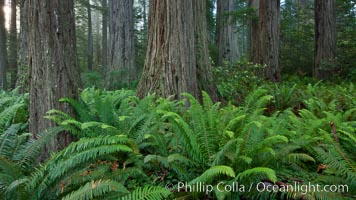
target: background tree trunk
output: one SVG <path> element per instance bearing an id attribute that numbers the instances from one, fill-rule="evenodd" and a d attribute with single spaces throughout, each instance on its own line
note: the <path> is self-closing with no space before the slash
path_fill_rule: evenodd
<path id="1" fill-rule="evenodd" d="M 196 61 L 197 75 L 198 85 L 199 91 L 204 91 L 208 93 L 215 102 L 219 100 L 217 88 L 215 84 L 212 72 L 212 68 L 209 57 L 208 38 L 208 32 L 206 16 L 206 1 L 197 0 L 193 0 L 193 11 L 194 15 L 195 33 L 195 45 Z"/>
<path id="2" fill-rule="evenodd" d="M 29 0 L 21 0 L 20 3 L 20 34 L 19 41 L 18 63 L 18 68 L 16 86 L 17 87 L 19 88 L 19 92 L 24 93 L 28 91 L 29 79 L 29 70 L 28 49 L 28 20 L 27 22 L 28 14 L 27 16 L 28 6 Z"/>
<path id="3" fill-rule="evenodd" d="M 299 6 L 304 7 L 306 7 L 310 1 L 311 0 L 296 0 L 296 2 Z"/>
<path id="4" fill-rule="evenodd" d="M 240 58 L 240 54 L 238 49 L 238 45 L 237 24 L 233 21 L 233 17 L 228 13 L 234 11 L 235 12 L 236 0 L 217 0 L 217 12 L 216 41 L 216 45 L 218 49 L 218 57 L 217 64 L 222 66 L 224 61 L 228 61 L 230 63 L 234 62 Z"/>
<path id="5" fill-rule="evenodd" d="M 194 24 L 192 1 L 188 0 L 170 1 L 172 0 L 151 0 L 149 4 L 148 35 L 148 44 L 145 64 L 141 80 L 138 86 L 137 95 L 142 98 L 150 93 L 155 93 L 160 96 L 167 97 L 173 94 L 175 98 L 181 98 L 182 92 L 190 92 L 193 96 L 198 97 L 198 91 L 195 55 Z"/>
<path id="6" fill-rule="evenodd" d="M 6 89 L 6 79 L 7 61 L 7 53 L 6 40 L 7 42 L 6 36 L 5 19 L 5 15 L 4 10 L 3 8 L 5 4 L 5 0 L 0 0 L 0 89 Z"/>
<path id="7" fill-rule="evenodd" d="M 101 46 L 102 41 L 100 37 L 101 27 L 100 28 L 102 20 L 99 13 L 97 12 L 95 12 L 93 18 L 94 16 L 95 22 L 95 38 L 96 36 L 95 43 L 95 53 L 94 66 L 94 70 L 98 71 L 101 70 L 100 67 L 99 67 L 102 62 L 102 57 L 103 57 L 102 53 Z"/>
<path id="8" fill-rule="evenodd" d="M 102 71 L 106 71 L 107 66 L 108 62 L 107 57 L 108 59 L 108 50 L 107 46 L 108 42 L 107 37 L 107 26 L 108 28 L 107 21 L 107 8 L 107 0 L 102 0 L 102 6 L 103 10 L 102 15 L 102 58 L 102 65 L 104 70 Z"/>
<path id="9" fill-rule="evenodd" d="M 315 14 L 315 37 L 314 44 L 315 48 L 314 63 L 314 76 L 320 79 L 326 79 L 333 74 L 334 66 L 335 62 L 336 48 L 336 19 L 334 11 L 334 7 L 335 3 L 334 0 L 315 0 L 315 6 L 314 4 Z"/>
<path id="10" fill-rule="evenodd" d="M 17 77 L 17 48 L 18 50 L 17 41 L 17 22 L 16 15 L 17 17 L 16 10 L 17 12 L 16 6 L 17 8 L 16 1 L 17 0 L 11 0 L 11 15 L 10 24 L 9 43 L 9 67 L 11 75 L 11 84 L 10 86 L 12 89 L 15 88 Z"/>
<path id="11" fill-rule="evenodd" d="M 249 60 L 255 63 L 259 63 L 261 59 L 260 43 L 259 34 L 259 0 L 248 0 L 247 4 L 248 6 L 249 7 L 254 9 L 256 11 L 248 18 L 247 27 L 248 32 L 247 35 L 247 52 Z"/>
<path id="12" fill-rule="evenodd" d="M 259 25 L 260 43 L 261 57 L 258 63 L 262 64 L 266 64 L 267 66 L 265 70 L 265 76 L 272 81 L 277 82 L 281 81 L 280 73 L 279 58 L 279 52 L 280 18 L 280 0 L 260 0 L 259 8 Z"/>
<path id="13" fill-rule="evenodd" d="M 76 40 L 74 16 L 73 0 L 30 0 L 28 13 L 29 21 L 29 48 L 31 76 L 30 81 L 30 102 L 29 109 L 30 113 L 29 122 L 29 129 L 36 139 L 37 132 L 44 131 L 48 128 L 54 126 L 54 123 L 44 118 L 46 112 L 52 109 L 58 109 L 67 113 L 72 113 L 69 106 L 59 102 L 59 98 L 66 97 L 77 98 L 78 94 L 78 89 L 81 84 L 76 54 Z M 43 157 L 48 156 L 51 151 L 57 151 L 61 149 L 72 141 L 72 137 L 66 133 L 59 135 L 48 143 L 46 147 L 46 151 Z"/>
<path id="14" fill-rule="evenodd" d="M 93 69 L 93 39 L 92 22 L 92 14 L 90 1 L 88 1 L 87 4 L 88 23 L 88 50 L 87 54 L 88 60 L 87 62 L 88 66 L 88 70 L 92 71 Z"/>
<path id="15" fill-rule="evenodd" d="M 133 81 L 137 79 L 137 71 L 135 65 L 134 38 L 134 25 L 133 0 L 121 0 L 119 1 L 115 0 L 111 1 L 110 8 L 110 15 L 112 18 L 110 21 L 110 61 L 109 70 L 107 76 L 106 85 L 109 86 L 111 82 L 118 81 L 122 81 L 128 84 Z M 113 71 L 120 72 L 120 77 L 114 77 L 113 75 Z"/>

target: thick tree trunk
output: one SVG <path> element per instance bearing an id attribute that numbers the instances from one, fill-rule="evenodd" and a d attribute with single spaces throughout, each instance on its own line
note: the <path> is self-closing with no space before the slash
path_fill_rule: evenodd
<path id="1" fill-rule="evenodd" d="M 28 12 L 29 24 L 29 36 L 30 76 L 30 102 L 29 109 L 30 113 L 29 124 L 29 129 L 36 139 L 37 132 L 44 131 L 48 128 L 54 126 L 54 123 L 49 120 L 44 118 L 46 112 L 52 109 L 58 109 L 67 113 L 71 113 L 71 108 L 67 105 L 59 102 L 59 98 L 66 97 L 77 98 L 78 94 L 78 89 L 81 84 L 76 54 L 76 40 L 74 16 L 73 0 L 29 0 L 29 8 Z M 72 141 L 70 135 L 64 133 L 59 135 L 48 143 L 46 147 L 46 151 L 43 157 L 48 156 L 51 151 L 57 151 L 61 149 Z"/>
<path id="2" fill-rule="evenodd" d="M 193 0 L 193 11 L 194 15 L 195 33 L 195 45 L 196 61 L 197 75 L 199 91 L 206 91 L 211 97 L 215 101 L 219 100 L 217 88 L 215 84 L 211 68 L 212 68 L 209 57 L 208 38 L 208 32 L 206 16 L 206 1 L 197 0 Z"/>
<path id="3" fill-rule="evenodd" d="M 197 74 L 195 56 L 194 23 L 192 0 L 181 0 L 177 1 L 167 0 L 151 0 L 149 4 L 148 35 L 148 44 L 145 64 L 141 80 L 138 86 L 137 95 L 141 98 L 150 93 L 155 93 L 160 96 L 167 97 L 172 95 L 176 98 L 182 98 L 181 93 L 186 92 L 191 93 L 193 96 L 198 97 L 198 93 Z"/>
<path id="4" fill-rule="evenodd" d="M 7 58 L 6 35 L 5 20 L 5 16 L 4 9 L 3 8 L 5 4 L 5 0 L 0 0 L 0 89 L 6 89 L 6 78 L 7 62 Z"/>
<path id="5" fill-rule="evenodd" d="M 320 79 L 326 79 L 330 77 L 333 73 L 335 61 L 336 49 L 336 19 L 334 9 L 335 0 L 315 0 L 315 6 L 314 4 L 315 14 L 315 37 L 314 44 L 315 48 L 314 63 L 314 76 Z"/>
<path id="6" fill-rule="evenodd" d="M 87 57 L 88 61 L 87 59 L 88 70 L 93 70 L 93 39 L 92 22 L 92 14 L 90 1 L 88 1 L 87 4 L 88 23 L 88 42 Z"/>
<path id="7" fill-rule="evenodd" d="M 248 30 L 247 37 L 247 56 L 250 61 L 258 64 L 261 59 L 260 45 L 259 32 L 259 0 L 248 0 L 247 3 L 248 7 L 252 8 L 256 11 L 248 18 L 247 27 L 247 32 Z"/>
<path id="8" fill-rule="evenodd" d="M 216 45 L 218 49 L 218 57 L 217 64 L 222 66 L 225 60 L 230 63 L 234 62 L 240 58 L 240 54 L 238 48 L 238 43 L 237 26 L 236 22 L 234 22 L 230 12 L 234 11 L 235 9 L 236 0 L 217 0 L 217 12 L 216 41 Z"/>
<path id="9" fill-rule="evenodd" d="M 108 87 L 112 82 L 119 81 L 124 82 L 128 84 L 133 81 L 137 79 L 137 72 L 135 64 L 134 39 L 134 21 L 133 4 L 133 0 L 121 0 L 119 1 L 115 0 L 111 1 L 110 10 L 110 15 L 112 18 L 110 21 L 110 59 L 110 63 L 106 81 Z M 118 77 L 112 75 L 117 74 L 117 71 L 121 75 Z M 111 73 L 115 71 L 116 73 Z"/>
<path id="10" fill-rule="evenodd" d="M 262 64 L 267 65 L 265 71 L 265 75 L 270 81 L 277 82 L 281 81 L 280 73 L 279 56 L 279 46 L 280 24 L 280 0 L 260 0 L 259 9 L 259 25 L 260 49 L 261 53 L 259 53 L 260 59 L 258 63 Z"/>
<path id="11" fill-rule="evenodd" d="M 107 11 L 107 0 L 102 0 L 102 5 L 103 9 L 102 16 L 102 58 L 102 65 L 104 70 L 102 71 L 106 71 L 107 66 L 108 62 L 107 57 L 108 59 L 108 50 L 107 46 L 108 42 L 107 35 L 107 26 L 108 28 L 107 21 L 107 13 L 109 13 L 105 11 Z"/>
<path id="12" fill-rule="evenodd" d="M 10 24 L 9 43 L 9 67 L 11 75 L 11 84 L 10 86 L 12 89 L 15 88 L 17 77 L 17 48 L 18 50 L 17 43 L 17 27 L 16 10 L 17 12 L 16 5 L 16 0 L 11 0 L 11 17 Z"/>
<path id="13" fill-rule="evenodd" d="M 16 87 L 18 87 L 20 93 L 24 93 L 28 91 L 29 79 L 29 74 L 28 45 L 28 20 L 27 22 L 28 14 L 27 16 L 28 6 L 29 0 L 21 0 L 20 7 L 20 35 L 19 40 L 20 42 L 18 56 L 18 69 L 17 76 Z"/>

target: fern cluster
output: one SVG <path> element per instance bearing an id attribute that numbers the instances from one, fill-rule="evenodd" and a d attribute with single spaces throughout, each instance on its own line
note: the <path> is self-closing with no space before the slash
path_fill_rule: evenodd
<path id="1" fill-rule="evenodd" d="M 105 91 L 90 88 L 83 91 L 78 101 L 67 98 L 60 100 L 71 105 L 76 113 L 75 117 L 57 110 L 51 110 L 46 117 L 56 122 L 59 126 L 40 134 L 38 140 L 34 140 L 27 134 L 17 134 L 20 130 L 25 129 L 23 124 L 12 124 L 14 117 L 7 124 L 7 128 L 0 136 L 0 199 L 176 199 L 338 199 L 354 198 L 356 186 L 355 128 L 356 128 L 354 103 L 346 95 L 343 103 L 318 97 L 315 91 L 323 86 L 308 86 L 303 93 L 305 98 L 301 103 L 293 100 L 300 88 L 294 84 L 289 91 L 287 86 L 274 88 L 276 93 L 265 87 L 254 90 L 237 105 L 214 103 L 207 94 L 203 93 L 202 103 L 189 94 L 184 94 L 185 99 L 179 100 L 159 98 L 152 95 L 139 100 L 131 90 Z M 256 191 L 256 188 L 242 192 L 229 192 L 216 189 L 221 182 L 225 185 L 236 183 L 243 185 L 256 185 L 261 182 L 270 185 L 301 183 L 326 184 L 346 184 L 349 188 L 349 193 L 306 193 L 289 191 L 273 193 Z M 39 164 L 34 161 L 48 140 L 61 131 L 69 131 L 80 139 L 61 151 L 52 155 L 46 162 Z M 210 193 L 190 192 L 178 191 L 177 182 L 192 184 L 202 183 L 212 185 L 215 189 Z M 339 96 L 344 87 L 339 87 L 336 92 L 327 94 Z M 298 109 L 290 108 L 290 104 L 299 105 Z M 271 104 L 280 110 L 271 110 Z M 323 166 L 322 170 L 317 171 L 319 166 Z M 348 87 L 353 91 L 353 85 Z"/>

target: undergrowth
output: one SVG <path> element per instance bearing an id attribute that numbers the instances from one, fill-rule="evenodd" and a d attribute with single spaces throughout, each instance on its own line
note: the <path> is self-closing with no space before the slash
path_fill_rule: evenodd
<path id="1" fill-rule="evenodd" d="M 70 104 L 76 113 L 76 118 L 57 110 L 50 110 L 46 117 L 56 122 L 58 126 L 40 134 L 38 139 L 34 140 L 27 131 L 27 95 L 20 95 L 15 92 L 0 93 L 0 199 L 7 199 L 254 199 L 351 199 L 355 197 L 356 185 L 355 149 L 356 109 L 354 98 L 355 89 L 353 84 L 332 86 L 321 83 L 302 85 L 290 82 L 278 85 L 270 84 L 253 89 L 232 103 L 213 103 L 208 94 L 203 93 L 203 102 L 199 101 L 189 94 L 185 94 L 183 100 L 173 100 L 150 96 L 140 99 L 135 96 L 132 90 L 105 91 L 87 87 L 81 94 L 79 100 L 64 98 L 60 101 Z M 34 162 L 47 141 L 62 131 L 67 131 L 77 136 L 78 140 L 59 152 L 54 152 L 48 160 L 41 164 Z M 311 185 L 347 185 L 349 191 L 323 192 L 282 190 L 283 186 L 288 184 Z M 206 186 L 213 187 L 211 191 L 192 190 L 185 185 L 197 186 L 202 183 Z M 278 191 L 273 192 L 259 191 L 261 185 L 275 187 Z M 228 191 L 229 185 L 240 184 L 237 191 Z"/>

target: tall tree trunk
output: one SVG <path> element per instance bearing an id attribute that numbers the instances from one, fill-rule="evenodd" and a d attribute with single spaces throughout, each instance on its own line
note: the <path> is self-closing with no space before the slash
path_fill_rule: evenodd
<path id="1" fill-rule="evenodd" d="M 3 8 L 5 4 L 5 0 L 0 0 L 0 89 L 6 89 L 6 79 L 7 61 L 7 53 L 6 40 L 7 42 L 6 36 L 5 19 L 5 15 L 4 10 Z"/>
<path id="2" fill-rule="evenodd" d="M 44 118 L 46 112 L 52 109 L 58 109 L 67 113 L 71 113 L 71 108 L 67 105 L 59 102 L 59 98 L 66 97 L 77 98 L 78 94 L 78 89 L 81 85 L 79 70 L 76 54 L 76 41 L 73 0 L 29 0 L 29 8 L 28 12 L 29 24 L 29 36 L 30 76 L 30 102 L 29 109 L 30 113 L 29 122 L 29 129 L 36 139 L 37 133 L 55 125 L 52 121 Z M 72 141 L 72 137 L 66 133 L 62 133 L 53 139 L 47 144 L 45 153 L 43 157 L 48 156 L 51 151 L 57 151 L 61 149 Z"/>
<path id="3" fill-rule="evenodd" d="M 230 63 L 234 62 L 240 58 L 240 54 L 238 48 L 238 41 L 237 26 L 236 22 L 234 22 L 230 12 L 235 11 L 236 0 L 217 0 L 217 16 L 216 45 L 218 49 L 218 56 L 217 65 L 223 65 L 224 61 L 228 61 Z"/>
<path id="4" fill-rule="evenodd" d="M 259 11 L 259 21 L 260 47 L 261 53 L 258 55 L 261 55 L 260 61 L 258 63 L 267 65 L 265 71 L 265 75 L 270 81 L 277 82 L 281 81 L 280 73 L 279 56 L 279 52 L 280 18 L 280 0 L 260 0 Z"/>
<path id="5" fill-rule="evenodd" d="M 134 39 L 134 25 L 133 0 L 121 0 L 119 1 L 115 0 L 111 1 L 110 10 L 110 15 L 112 18 L 110 22 L 110 60 L 109 70 L 107 75 L 106 84 L 108 86 L 113 82 L 118 81 L 122 81 L 128 84 L 133 81 L 137 79 L 137 72 L 135 64 Z M 111 73 L 115 71 L 119 72 L 120 76 L 118 77 L 112 76 L 117 73 Z"/>
<path id="6" fill-rule="evenodd" d="M 99 13 L 94 13 L 94 18 L 96 19 L 95 26 L 96 29 L 95 34 L 96 38 L 95 45 L 95 60 L 94 64 L 96 67 L 95 71 L 96 70 L 100 70 L 99 66 L 102 61 L 102 52 L 100 44 L 101 43 L 100 32 L 101 19 Z"/>
<path id="7" fill-rule="evenodd" d="M 195 43 L 196 63 L 197 73 L 198 85 L 199 91 L 206 91 L 211 97 L 215 101 L 219 100 L 217 87 L 216 87 L 213 76 L 211 68 L 212 68 L 209 57 L 208 38 L 208 31 L 206 15 L 206 1 L 197 0 L 193 0 L 194 26 L 195 24 Z"/>
<path id="8" fill-rule="evenodd" d="M 167 0 L 150 0 L 149 6 L 148 33 L 148 44 L 145 64 L 141 80 L 138 86 L 137 95 L 141 98 L 150 93 L 155 93 L 160 96 L 167 97 L 173 94 L 175 98 L 181 98 L 182 92 L 190 92 L 193 96 L 198 97 L 197 71 L 196 67 L 195 52 L 194 27 L 193 9 L 191 0 L 181 0 L 177 1 Z"/>
<path id="9" fill-rule="evenodd" d="M 88 68 L 90 71 L 93 70 L 93 39 L 92 22 L 91 5 L 89 0 L 87 3 L 88 25 L 88 43 L 87 56 L 88 62 L 87 60 Z"/>
<path id="10" fill-rule="evenodd" d="M 334 11 L 335 0 L 315 0 L 315 6 L 314 4 L 315 14 L 315 37 L 314 44 L 315 48 L 314 63 L 314 76 L 320 79 L 326 79 L 330 77 L 333 73 L 335 61 L 336 49 L 336 19 Z"/>
<path id="11" fill-rule="evenodd" d="M 29 79 L 29 74 L 28 45 L 28 20 L 27 22 L 28 14 L 27 16 L 28 10 L 28 6 L 29 0 L 21 0 L 20 5 L 20 34 L 19 41 L 18 63 L 18 68 L 16 86 L 17 87 L 19 88 L 19 92 L 24 93 L 28 91 Z"/>
<path id="12" fill-rule="evenodd" d="M 107 57 L 108 59 L 108 50 L 107 46 L 108 42 L 107 35 L 107 26 L 108 28 L 107 21 L 107 13 L 108 15 L 107 8 L 107 0 L 102 0 L 102 5 L 103 9 L 102 16 L 102 58 L 103 56 L 102 61 L 103 71 L 107 71 L 106 70 L 108 62 Z"/>
<path id="13" fill-rule="evenodd" d="M 9 66 L 11 74 L 11 83 L 10 87 L 13 88 L 15 88 L 16 83 L 17 79 L 17 48 L 18 50 L 17 43 L 17 18 L 16 20 L 17 13 L 16 15 L 17 10 L 16 0 L 11 0 L 11 16 L 10 25 L 9 44 Z"/>
<path id="14" fill-rule="evenodd" d="M 261 59 L 260 60 L 261 55 L 260 54 L 260 47 L 259 42 L 260 44 L 259 33 L 259 19 L 258 21 L 259 15 L 259 0 L 247 0 L 247 7 L 252 8 L 256 11 L 250 15 L 248 18 L 247 25 L 247 56 L 249 60 L 255 63 L 258 63 Z"/>

